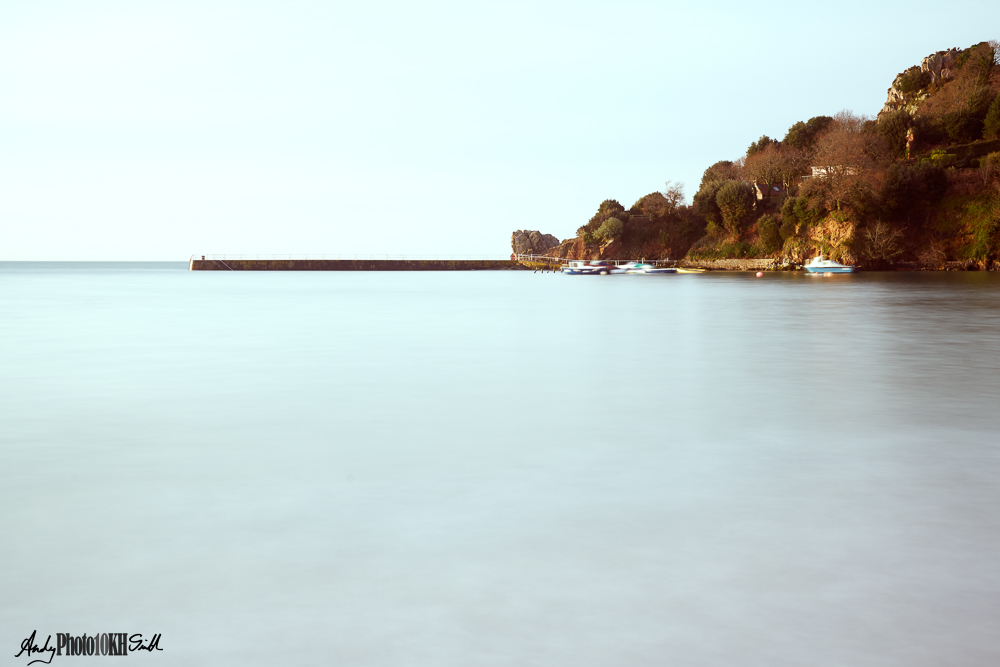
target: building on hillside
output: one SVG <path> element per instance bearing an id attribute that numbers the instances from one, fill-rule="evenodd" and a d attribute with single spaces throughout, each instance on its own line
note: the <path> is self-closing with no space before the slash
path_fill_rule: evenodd
<path id="1" fill-rule="evenodd" d="M 854 175 L 856 172 L 855 168 L 850 166 L 834 165 L 830 165 L 826 166 L 811 166 L 811 175 L 803 178 L 810 178 L 825 177 L 829 175 L 845 176 L 846 175 Z"/>
<path id="2" fill-rule="evenodd" d="M 762 200 L 766 197 L 773 196 L 784 196 L 784 187 L 780 184 L 762 184 L 754 182 L 753 185 L 757 200 Z"/>

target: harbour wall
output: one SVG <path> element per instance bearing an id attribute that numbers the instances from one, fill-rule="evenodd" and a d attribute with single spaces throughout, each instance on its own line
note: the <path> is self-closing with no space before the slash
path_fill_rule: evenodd
<path id="1" fill-rule="evenodd" d="M 712 270 L 737 271 L 759 271 L 774 268 L 781 263 L 771 258 L 764 259 L 750 258 L 744 259 L 693 260 L 679 260 L 676 265 L 681 268 L 694 268 Z"/>
<path id="2" fill-rule="evenodd" d="M 199 259 L 192 258 L 189 263 L 189 269 L 193 271 L 463 271 L 486 270 L 516 270 L 526 268 L 513 261 L 507 260 L 427 260 L 325 259 Z"/>

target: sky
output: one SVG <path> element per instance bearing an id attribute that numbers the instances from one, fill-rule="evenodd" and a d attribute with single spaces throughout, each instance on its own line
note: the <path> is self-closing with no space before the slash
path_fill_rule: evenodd
<path id="1" fill-rule="evenodd" d="M 186 260 L 191 254 L 342 254 L 505 255 L 513 229 L 537 229 L 562 239 L 573 235 L 608 197 L 627 205 L 671 181 L 684 183 L 689 202 L 706 167 L 719 160 L 739 158 L 762 133 L 780 139 L 794 122 L 847 109 L 869 116 L 879 112 L 894 75 L 933 52 L 995 38 L 1000 12 L 992 1 L 958 0 L 943 10 L 939 2 L 748 3 L 744 2 L 391 2 L 150 0 L 67 2 L 0 0 L 0 260 Z"/>

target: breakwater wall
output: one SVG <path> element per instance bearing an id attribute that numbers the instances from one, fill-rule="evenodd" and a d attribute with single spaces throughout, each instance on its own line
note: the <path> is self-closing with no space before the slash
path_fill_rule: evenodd
<path id="1" fill-rule="evenodd" d="M 513 261 L 507 260 L 457 260 L 329 259 L 201 259 L 192 258 L 189 262 L 189 269 L 193 271 L 463 271 L 486 270 L 522 270 L 526 268 Z"/>
<path id="2" fill-rule="evenodd" d="M 758 271 L 775 268 L 781 263 L 777 261 L 769 258 L 762 259 L 750 258 L 744 259 L 693 260 L 679 260 L 676 265 L 681 268 L 694 268 L 712 270 L 741 271 Z"/>

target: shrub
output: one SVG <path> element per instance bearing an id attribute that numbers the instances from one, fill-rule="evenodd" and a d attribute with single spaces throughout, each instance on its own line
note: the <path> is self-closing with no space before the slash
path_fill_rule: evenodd
<path id="1" fill-rule="evenodd" d="M 739 236 L 747 219 L 752 211 L 756 202 L 756 197 L 751 186 L 742 182 L 731 180 L 726 182 L 720 187 L 716 196 L 716 202 L 721 213 L 723 226 L 732 236 Z"/>
<path id="2" fill-rule="evenodd" d="M 697 212 L 707 220 L 711 224 L 717 225 L 722 219 L 721 212 L 716 201 L 717 194 L 726 181 L 718 180 L 709 180 L 703 184 L 693 198 L 693 204 Z"/>
<path id="3" fill-rule="evenodd" d="M 758 234 L 765 250 L 769 253 L 775 252 L 781 249 L 783 242 L 783 238 L 780 232 L 778 222 L 776 217 L 772 215 L 764 215 L 757 222 Z"/>
<path id="4" fill-rule="evenodd" d="M 935 158 L 926 158 L 916 165 L 892 164 L 886 171 L 885 180 L 880 193 L 880 197 L 884 214 L 891 217 L 909 210 L 919 205 L 936 203 L 943 195 L 948 185 L 947 176 L 943 168 L 943 162 L 955 157 L 948 157 L 941 151 L 934 151 Z"/>
<path id="5" fill-rule="evenodd" d="M 927 87 L 931 82 L 931 73 L 921 71 L 919 67 L 912 67 L 903 74 L 898 85 L 899 90 L 905 94 L 915 92 Z"/>
<path id="6" fill-rule="evenodd" d="M 879 122 L 876 128 L 877 132 L 884 137 L 892 154 L 897 157 L 904 157 L 906 150 L 906 139 L 907 133 L 912 124 L 912 118 L 906 110 L 902 109 L 886 115 Z"/>
<path id="7" fill-rule="evenodd" d="M 980 161 L 979 169 L 984 183 L 988 183 L 992 178 L 1000 173 L 1000 152 L 993 152 L 983 157 Z"/>
<path id="8" fill-rule="evenodd" d="M 922 145 L 932 145 L 939 144 L 947 140 L 947 133 L 944 126 L 944 122 L 942 118 L 933 116 L 918 116 L 914 122 L 915 137 Z"/>
<path id="9" fill-rule="evenodd" d="M 807 226 L 811 225 L 823 219 L 827 211 L 820 205 L 812 206 L 810 200 L 805 196 L 787 197 L 782 207 L 783 224 L 782 228 L 784 231 L 786 225 L 790 225 L 791 232 L 785 238 L 794 234 L 795 225 L 801 224 Z"/>
<path id="10" fill-rule="evenodd" d="M 993 100 L 989 107 L 984 120 L 983 137 L 987 139 L 996 139 L 1000 138 L 1000 93 Z"/>
<path id="11" fill-rule="evenodd" d="M 922 158 L 920 162 L 921 166 L 946 167 L 950 166 L 957 161 L 957 155 L 948 153 L 943 149 L 936 149 L 931 151 L 930 157 Z"/>
<path id="12" fill-rule="evenodd" d="M 783 216 L 781 226 L 779 230 L 782 239 L 786 241 L 790 238 L 796 236 L 797 226 L 794 216 Z"/>
<path id="13" fill-rule="evenodd" d="M 973 141 L 981 136 L 983 127 L 982 119 L 967 109 L 966 109 L 943 115 L 942 119 L 948 138 L 955 143 L 968 143 Z"/>
<path id="14" fill-rule="evenodd" d="M 617 218 L 613 217 L 606 220 L 594 234 L 597 239 L 606 240 L 612 240 L 621 236 L 624 228 L 622 221 Z"/>
<path id="15" fill-rule="evenodd" d="M 694 260 L 708 260 L 732 258 L 757 257 L 767 254 L 761 245 L 744 241 L 738 241 L 730 239 L 716 240 L 707 238 L 694 245 L 687 254 L 688 258 Z"/>

